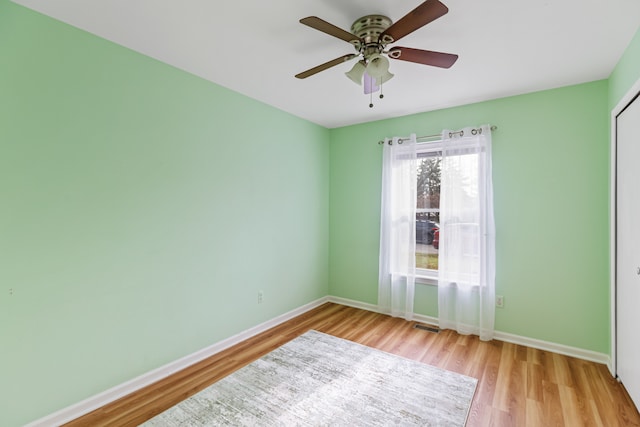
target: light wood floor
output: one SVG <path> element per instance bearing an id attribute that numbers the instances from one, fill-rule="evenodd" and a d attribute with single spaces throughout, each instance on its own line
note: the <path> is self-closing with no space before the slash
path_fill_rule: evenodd
<path id="1" fill-rule="evenodd" d="M 413 328 L 414 323 L 358 309 L 328 303 L 222 352 L 166 379 L 110 404 L 68 424 L 72 426 L 134 426 L 150 418 L 310 329 L 316 330 L 479 379 L 467 426 L 612 426 L 640 426 L 640 415 L 621 385 L 611 376 L 606 366 L 595 363 L 499 341 L 483 342 L 474 336 L 463 336 L 451 331 L 443 331 L 438 334 Z"/>

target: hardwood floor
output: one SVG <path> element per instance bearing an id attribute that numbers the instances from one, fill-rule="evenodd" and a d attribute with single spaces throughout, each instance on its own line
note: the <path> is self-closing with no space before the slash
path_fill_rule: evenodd
<path id="1" fill-rule="evenodd" d="M 310 329 L 316 330 L 479 379 L 467 426 L 640 426 L 640 415 L 623 388 L 610 374 L 606 366 L 557 354 L 498 341 L 483 342 L 474 336 L 464 336 L 451 331 L 435 333 L 413 328 L 415 323 L 337 304 L 328 303 L 209 358 L 178 373 L 73 421 L 67 426 L 134 426 L 150 418 Z"/>

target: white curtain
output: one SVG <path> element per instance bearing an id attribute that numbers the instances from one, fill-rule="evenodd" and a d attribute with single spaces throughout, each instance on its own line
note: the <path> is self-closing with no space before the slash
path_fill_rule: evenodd
<path id="1" fill-rule="evenodd" d="M 476 129 L 468 128 L 455 132 L 447 130 L 443 131 L 441 175 L 440 224 L 438 299 L 440 328 L 453 329 L 463 334 L 476 334 L 483 340 L 493 340 L 495 312 L 495 228 L 494 224 L 491 157 L 491 131 L 488 125 Z"/>
<path id="2" fill-rule="evenodd" d="M 415 276 L 415 236 L 417 159 L 415 134 L 401 141 L 398 137 L 385 140 L 383 155 L 380 253 L 379 266 L 379 292 L 378 303 L 381 310 L 395 317 L 403 317 L 408 320 L 413 320 L 413 311 Z"/>

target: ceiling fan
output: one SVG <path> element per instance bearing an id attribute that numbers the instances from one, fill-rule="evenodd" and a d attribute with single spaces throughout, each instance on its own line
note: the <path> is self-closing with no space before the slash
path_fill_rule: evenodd
<path id="1" fill-rule="evenodd" d="M 383 83 L 391 79 L 394 75 L 389 72 L 389 62 L 386 56 L 393 59 L 406 61 L 443 68 L 449 68 L 458 60 L 458 55 L 446 53 L 396 46 L 387 49 L 387 45 L 394 43 L 409 34 L 448 13 L 448 8 L 438 0 L 427 0 L 395 23 L 388 17 L 381 15 L 367 15 L 356 20 L 351 27 L 351 32 L 342 29 L 315 16 L 308 17 L 301 19 L 300 23 L 345 41 L 353 45 L 357 53 L 344 55 L 300 73 L 294 77 L 304 79 L 327 69 L 356 58 L 361 58 L 349 72 L 345 73 L 351 80 L 360 85 L 364 84 L 365 94 L 371 94 L 378 91 Z"/>

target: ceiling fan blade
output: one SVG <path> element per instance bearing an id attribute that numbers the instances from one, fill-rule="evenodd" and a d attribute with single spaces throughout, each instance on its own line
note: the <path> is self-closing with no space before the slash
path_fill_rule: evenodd
<path id="1" fill-rule="evenodd" d="M 311 76 L 327 69 L 345 62 L 351 60 L 359 55 L 353 54 L 348 54 L 322 64 L 303 72 L 296 75 L 295 78 L 303 79 Z"/>
<path id="2" fill-rule="evenodd" d="M 388 55 L 390 58 L 428 65 L 443 68 L 449 68 L 458 60 L 458 55 L 446 53 L 431 51 L 402 47 L 394 47 L 389 51 Z"/>
<path id="3" fill-rule="evenodd" d="M 448 12 L 448 8 L 438 0 L 427 0 L 423 3 L 386 29 L 380 36 L 380 40 L 386 44 L 398 41 L 403 37 L 446 14 Z"/>
<path id="4" fill-rule="evenodd" d="M 320 31 L 348 42 L 354 44 L 361 41 L 359 37 L 330 23 L 323 20 L 315 16 L 311 16 L 301 19 L 299 22 L 303 24 Z"/>

